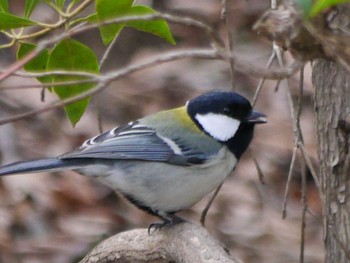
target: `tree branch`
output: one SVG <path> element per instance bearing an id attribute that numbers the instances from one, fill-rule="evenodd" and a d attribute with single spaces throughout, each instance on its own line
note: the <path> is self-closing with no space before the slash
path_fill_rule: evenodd
<path id="1" fill-rule="evenodd" d="M 159 263 L 172 262 L 182 262 L 186 263 L 199 262 L 204 263 L 209 262 L 236 263 L 241 262 L 236 259 L 232 258 L 226 248 L 211 236 L 206 229 L 195 224 L 188 222 L 169 227 L 165 227 L 149 236 L 146 229 L 136 229 L 129 231 L 120 233 L 105 240 L 96 246 L 80 263 L 91 263 L 102 262 L 106 263 L 119 262 L 155 262 Z"/>

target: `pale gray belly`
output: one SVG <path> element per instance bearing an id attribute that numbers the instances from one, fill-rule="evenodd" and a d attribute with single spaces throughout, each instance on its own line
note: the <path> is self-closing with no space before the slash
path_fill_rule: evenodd
<path id="1" fill-rule="evenodd" d="M 119 160 L 114 162 L 114 169 L 105 166 L 95 167 L 90 167 L 79 172 L 81 173 L 96 177 L 105 184 L 122 193 L 136 200 L 141 204 L 152 209 L 167 212 L 175 212 L 191 206 L 200 201 L 203 197 L 217 188 L 233 169 L 236 163 L 235 157 L 225 149 L 221 154 L 221 158 L 212 162 L 204 167 L 199 168 L 195 166 L 177 166 L 164 163 L 140 161 L 123 161 Z"/>

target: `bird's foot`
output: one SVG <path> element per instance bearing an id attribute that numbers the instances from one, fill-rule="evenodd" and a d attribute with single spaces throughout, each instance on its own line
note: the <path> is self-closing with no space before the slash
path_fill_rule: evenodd
<path id="1" fill-rule="evenodd" d="M 157 230 L 161 230 L 163 227 L 168 226 L 172 226 L 181 223 L 185 222 L 185 220 L 180 217 L 173 215 L 167 215 L 167 217 L 160 217 L 165 221 L 161 223 L 160 222 L 156 223 L 153 223 L 149 225 L 148 230 L 148 234 L 149 236 Z M 151 230 L 154 229 L 153 231 Z"/>
<path id="2" fill-rule="evenodd" d="M 160 223 L 151 223 L 148 228 L 148 234 L 149 236 L 157 230 L 159 230 L 163 227 L 169 224 L 169 222 L 164 222 Z M 151 231 L 153 228 L 154 230 L 151 233 Z"/>

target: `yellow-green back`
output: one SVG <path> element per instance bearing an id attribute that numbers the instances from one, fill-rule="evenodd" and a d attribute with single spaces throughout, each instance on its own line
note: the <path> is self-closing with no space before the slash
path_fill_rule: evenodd
<path id="1" fill-rule="evenodd" d="M 140 123 L 155 128 L 159 134 L 185 146 L 191 147 L 194 150 L 205 152 L 209 154 L 214 154 L 224 146 L 213 139 L 201 130 L 198 127 L 192 120 L 187 113 L 186 105 L 175 109 L 163 111 L 146 117 L 140 120 Z"/>

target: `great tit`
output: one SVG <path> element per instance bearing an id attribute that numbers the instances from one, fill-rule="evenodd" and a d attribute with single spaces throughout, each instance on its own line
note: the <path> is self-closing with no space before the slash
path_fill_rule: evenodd
<path id="1" fill-rule="evenodd" d="M 123 195 L 128 200 L 138 207 L 162 219 L 163 223 L 154 223 L 149 226 L 159 228 L 165 225 L 173 224 L 183 221 L 175 213 L 186 208 L 190 207 L 199 201 L 206 195 L 216 189 L 232 171 L 252 140 L 255 124 L 266 123 L 266 115 L 253 110 L 248 100 L 235 92 L 214 91 L 203 94 L 189 101 L 185 106 L 160 112 L 129 123 L 98 135 L 86 141 L 77 149 L 54 158 L 24 161 L 10 164 L 0 167 L 0 175 L 4 175 L 45 171 L 61 171 L 67 169 L 73 170 L 80 174 L 96 178 Z"/>

